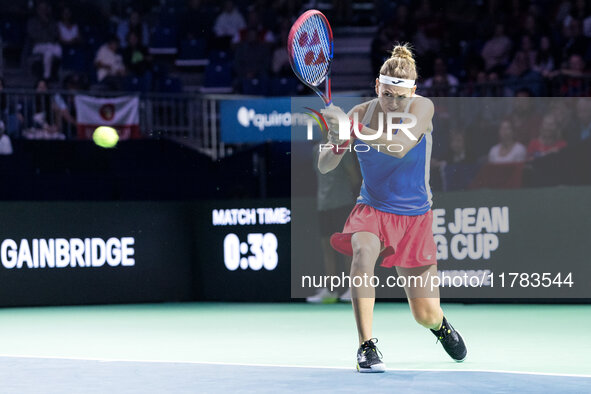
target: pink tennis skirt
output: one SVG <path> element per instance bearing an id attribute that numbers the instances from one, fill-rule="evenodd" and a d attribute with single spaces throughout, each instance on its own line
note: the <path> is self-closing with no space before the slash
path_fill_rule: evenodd
<path id="1" fill-rule="evenodd" d="M 433 219 L 431 209 L 426 214 L 414 216 L 400 215 L 384 212 L 365 204 L 357 204 L 350 214 L 342 232 L 333 234 L 330 239 L 331 246 L 340 253 L 351 256 L 353 255 L 351 240 L 354 233 L 361 232 L 369 232 L 375 234 L 381 241 L 383 248 L 380 254 L 383 258 L 381 266 L 386 267 L 400 266 L 406 268 L 410 268 L 436 264 L 436 247 L 432 231 L 432 223 Z"/>

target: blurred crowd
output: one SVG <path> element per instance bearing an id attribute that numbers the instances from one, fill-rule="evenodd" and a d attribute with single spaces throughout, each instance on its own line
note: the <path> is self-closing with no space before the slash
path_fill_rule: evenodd
<path id="1" fill-rule="evenodd" d="M 586 0 L 459 0 L 437 1 L 335 0 L 328 2 L 293 0 L 220 1 L 206 0 L 126 0 L 118 2 L 38 0 L 25 15 L 26 8 L 5 9 L 0 20 L 0 33 L 8 44 L 21 43 L 24 58 L 29 59 L 36 77 L 59 83 L 69 73 L 79 73 L 87 87 L 132 90 L 167 90 L 180 88 L 178 81 L 162 81 L 167 75 L 166 62 L 155 61 L 155 56 L 168 55 L 180 61 L 204 60 L 193 64 L 207 65 L 203 83 L 212 87 L 228 85 L 236 92 L 270 94 L 272 78 L 292 78 L 285 48 L 286 37 L 293 21 L 304 9 L 318 7 L 326 13 L 334 27 L 364 25 L 377 28 L 371 47 L 371 74 L 375 74 L 395 42 L 410 42 L 416 54 L 422 88 L 426 88 L 431 95 L 494 96 L 512 95 L 521 88 L 526 88 L 536 96 L 544 95 L 583 96 L 591 93 L 589 84 L 576 78 L 587 75 L 591 58 L 591 5 Z M 283 89 L 289 94 L 296 88 L 290 81 Z"/>
<path id="2" fill-rule="evenodd" d="M 546 114 L 531 106 L 526 98 L 548 96 L 585 97 L 591 95 L 591 3 L 583 0 L 459 0 L 439 1 L 333 0 L 327 2 L 294 0 L 236 0 L 230 1 L 198 0 L 44 1 L 14 0 L 14 5 L 7 5 L 0 16 L 0 29 L 7 59 L 18 49 L 24 72 L 32 72 L 36 94 L 32 113 L 20 112 L 18 102 L 8 102 L 4 97 L 5 81 L 0 80 L 1 141 L 6 141 L 6 130 L 23 130 L 22 124 L 34 124 L 24 136 L 30 138 L 66 138 L 68 126 L 75 125 L 75 109 L 69 92 L 88 89 L 98 91 L 153 91 L 173 93 L 183 91 L 182 81 L 171 71 L 193 66 L 202 76 L 203 91 L 267 95 L 292 95 L 302 91 L 290 68 L 285 45 L 291 24 L 304 9 L 321 8 L 327 15 L 336 33 L 352 27 L 366 27 L 358 31 L 375 32 L 367 55 L 372 63 L 368 74 L 374 75 L 396 42 L 410 42 L 416 56 L 419 74 L 419 93 L 428 96 L 453 96 L 472 97 L 509 96 L 520 98 L 513 112 L 486 124 L 485 131 L 449 125 L 440 129 L 438 149 L 434 150 L 432 168 L 443 189 L 464 188 L 477 181 L 483 163 L 506 165 L 521 163 L 526 171 L 536 160 L 557 154 L 581 142 L 591 141 L 591 100 L 582 98 L 572 105 L 557 104 Z M 0 153 L 12 151 L 2 142 Z M 67 94 L 48 93 L 58 87 Z"/>
<path id="3" fill-rule="evenodd" d="M 528 90 L 520 89 L 514 98 L 492 99 L 483 98 L 472 104 L 465 101 L 462 105 L 473 110 L 471 115 L 453 115 L 445 110 L 445 102 L 435 99 L 436 109 L 444 120 L 436 120 L 437 143 L 433 149 L 431 166 L 433 182 L 435 189 L 452 191 L 470 188 L 491 187 L 513 188 L 525 185 L 534 186 L 583 182 L 583 178 L 591 176 L 581 163 L 588 163 L 591 150 L 591 97 L 567 98 L 533 98 Z M 504 110 L 494 110 L 500 105 Z M 470 100 L 466 98 L 454 100 Z"/>
<path id="4" fill-rule="evenodd" d="M 423 0 L 414 2 L 396 2 L 381 24 L 372 46 L 372 68 L 377 69 L 387 55 L 393 41 L 407 41 L 413 44 L 424 85 L 432 95 L 493 96 L 513 96 L 518 89 L 527 88 L 534 95 L 588 96 L 591 92 L 589 84 L 576 78 L 559 78 L 563 77 L 584 77 L 588 74 L 591 57 L 591 3 L 581 0 L 546 1 L 542 0 L 482 1 L 468 1 L 456 0 L 440 2 Z"/>
<path id="5" fill-rule="evenodd" d="M 107 2 L 86 0 L 78 1 L 55 1 L 39 0 L 35 2 L 26 2 L 26 6 L 6 7 L 0 16 L 0 35 L 7 49 L 8 58 L 13 52 L 20 51 L 24 72 L 30 72 L 38 79 L 44 79 L 54 87 L 59 87 L 66 77 L 75 74 L 86 89 L 101 90 L 154 91 L 173 92 L 182 91 L 182 84 L 170 72 L 176 65 L 205 66 L 204 83 L 215 87 L 223 85 L 229 79 L 227 86 L 240 93 L 244 80 L 273 75 L 286 75 L 289 69 L 284 47 L 290 24 L 302 3 L 284 0 L 266 1 L 159 0 Z"/>

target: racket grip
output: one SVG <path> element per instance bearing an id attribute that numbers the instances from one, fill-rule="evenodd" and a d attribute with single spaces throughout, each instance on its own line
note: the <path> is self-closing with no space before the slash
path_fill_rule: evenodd
<path id="1" fill-rule="evenodd" d="M 350 119 L 350 136 L 353 137 L 354 137 L 354 120 L 351 116 Z M 360 132 L 364 127 L 365 126 L 361 123 L 357 123 L 357 131 Z"/>
<path id="2" fill-rule="evenodd" d="M 333 146 L 332 150 L 334 154 L 339 155 L 343 154 L 350 143 L 351 139 L 354 135 L 354 121 L 351 117 L 350 120 L 350 138 L 344 143 L 340 145 L 334 146 Z M 359 132 L 363 129 L 364 125 L 362 123 L 358 123 L 357 127 Z"/>
<path id="3" fill-rule="evenodd" d="M 340 145 L 333 146 L 332 148 L 332 152 L 336 155 L 341 155 L 348 149 L 346 149 L 348 146 L 350 142 L 350 140 L 347 140 L 346 142 Z"/>

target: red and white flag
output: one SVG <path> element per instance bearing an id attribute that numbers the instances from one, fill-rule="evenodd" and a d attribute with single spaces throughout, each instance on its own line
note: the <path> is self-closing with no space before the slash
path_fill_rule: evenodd
<path id="1" fill-rule="evenodd" d="M 87 139 L 91 138 L 93 131 L 99 126 L 109 126 L 115 128 L 118 132 L 121 139 L 140 138 L 139 119 L 139 97 L 135 96 L 128 96 L 107 98 L 101 97 L 101 98 L 83 95 L 75 95 L 76 117 L 78 128 L 78 137 L 82 139 Z"/>

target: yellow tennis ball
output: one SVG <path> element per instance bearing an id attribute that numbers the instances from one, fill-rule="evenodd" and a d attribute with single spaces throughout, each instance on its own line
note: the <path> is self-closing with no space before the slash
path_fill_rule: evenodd
<path id="1" fill-rule="evenodd" d="M 119 136 L 117 132 L 114 128 L 107 126 L 100 126 L 95 129 L 92 137 L 94 142 L 99 146 L 105 148 L 111 148 L 115 146 L 119 140 Z"/>

